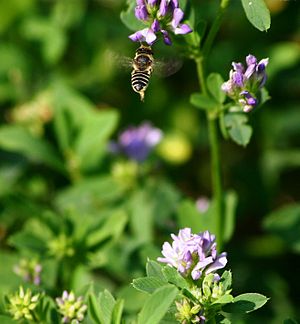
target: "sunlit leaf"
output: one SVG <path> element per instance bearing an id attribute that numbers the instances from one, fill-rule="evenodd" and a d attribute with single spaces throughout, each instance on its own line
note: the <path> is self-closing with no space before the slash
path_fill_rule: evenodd
<path id="1" fill-rule="evenodd" d="M 168 309 L 173 302 L 178 292 L 177 287 L 167 285 L 156 290 L 149 298 L 144 305 L 138 317 L 138 324 L 156 324 L 160 323 L 160 321 L 164 316 L 168 310 Z"/>
<path id="2" fill-rule="evenodd" d="M 246 14 L 247 18 L 254 27 L 261 31 L 267 31 L 270 27 L 271 21 L 270 14 L 269 10 L 264 1 L 265 0 L 241 0 L 242 2 L 243 7 Z"/>
<path id="3" fill-rule="evenodd" d="M 238 296 L 234 298 L 233 303 L 229 305 L 227 305 L 222 309 L 226 312 L 233 313 L 248 313 L 256 310 L 263 306 L 268 300 L 269 298 L 257 293 L 246 293 Z"/>

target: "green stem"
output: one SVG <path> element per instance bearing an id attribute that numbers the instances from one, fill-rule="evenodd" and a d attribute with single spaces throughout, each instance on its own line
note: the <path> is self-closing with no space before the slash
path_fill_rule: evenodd
<path id="1" fill-rule="evenodd" d="M 216 108 L 216 111 L 207 111 L 207 117 L 209 137 L 209 141 L 211 153 L 211 168 L 212 186 L 214 202 L 216 206 L 215 225 L 215 232 L 219 249 L 222 249 L 223 239 L 223 234 L 224 208 L 222 184 L 221 168 L 219 147 L 218 130 L 217 124 L 218 118 L 218 112 Z M 208 94 L 206 83 L 206 80 L 204 68 L 204 62 L 210 51 L 218 31 L 220 27 L 223 15 L 229 3 L 229 0 L 221 0 L 218 14 L 211 27 L 205 41 L 201 52 L 201 56 L 198 56 L 195 60 L 197 68 L 200 90 L 204 95 Z"/>
<path id="2" fill-rule="evenodd" d="M 216 206 L 215 223 L 215 233 L 219 249 L 222 247 L 222 240 L 223 217 L 223 196 L 222 192 L 221 171 L 221 167 L 219 149 L 219 144 L 217 128 L 217 113 L 214 111 L 207 112 L 207 120 L 208 124 L 209 140 L 211 155 L 211 168 L 212 186 L 214 202 Z M 207 94 L 207 89 L 205 79 L 205 75 L 203 67 L 203 56 L 196 59 L 197 70 L 200 88 L 203 94 Z"/>
<path id="3" fill-rule="evenodd" d="M 210 29 L 204 44 L 203 47 L 203 53 L 204 57 L 207 57 L 211 49 L 213 43 L 218 32 L 219 31 L 223 16 L 229 4 L 229 1 L 231 0 L 221 0 L 221 1 L 218 13 Z"/>

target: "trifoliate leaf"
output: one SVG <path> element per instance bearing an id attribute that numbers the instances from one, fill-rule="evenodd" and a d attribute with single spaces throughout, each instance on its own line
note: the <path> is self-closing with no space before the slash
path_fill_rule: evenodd
<path id="1" fill-rule="evenodd" d="M 256 293 L 244 293 L 246 294 L 242 294 L 235 297 L 232 304 L 228 305 L 227 305 L 222 309 L 226 312 L 231 313 L 248 313 L 256 310 L 261 307 L 270 299 L 263 295 Z"/>
<path id="2" fill-rule="evenodd" d="M 167 285 L 167 281 L 160 279 L 156 277 L 143 277 L 135 279 L 134 279 L 132 284 L 134 288 L 140 291 L 148 293 L 152 293 L 161 287 Z"/>
<path id="3" fill-rule="evenodd" d="M 212 110 L 218 106 L 218 102 L 212 98 L 210 98 L 210 97 L 200 93 L 193 93 L 190 98 L 190 103 L 200 109 L 207 110 Z"/>
<path id="4" fill-rule="evenodd" d="M 267 7 L 264 1 L 265 0 L 241 0 L 245 12 L 248 20 L 254 27 L 261 31 L 267 31 L 270 27 L 271 21 L 269 9 Z"/>
<path id="5" fill-rule="evenodd" d="M 232 113 L 225 115 L 224 119 L 225 125 L 228 129 L 228 132 L 231 139 L 235 142 L 240 145 L 245 146 L 249 143 L 252 133 L 252 129 L 251 126 L 247 125 L 248 118 L 245 114 L 233 113 L 235 114 Z"/>

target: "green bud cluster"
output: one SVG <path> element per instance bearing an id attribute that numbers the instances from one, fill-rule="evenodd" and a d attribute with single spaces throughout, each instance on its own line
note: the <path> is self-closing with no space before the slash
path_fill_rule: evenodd
<path id="1" fill-rule="evenodd" d="M 71 257 L 73 256 L 75 252 L 73 247 L 72 246 L 72 240 L 68 238 L 67 238 L 65 234 L 60 234 L 59 236 L 52 240 L 48 243 L 49 254 L 59 259 L 61 259 L 65 257 Z"/>
<path id="2" fill-rule="evenodd" d="M 203 323 L 211 318 L 214 318 L 215 314 L 220 310 L 224 300 L 228 301 L 234 299 L 231 295 L 231 289 L 229 289 L 228 281 L 226 282 L 223 277 L 220 279 L 216 279 L 215 274 L 212 273 L 205 276 L 199 286 L 194 286 L 189 290 L 189 294 L 184 297 L 180 302 L 176 302 L 177 312 L 176 317 L 180 322 L 185 324 L 192 323 Z"/>
<path id="3" fill-rule="evenodd" d="M 8 304 L 8 308 L 7 308 L 9 312 L 13 317 L 13 319 L 18 320 L 23 319 L 30 320 L 34 320 L 35 316 L 34 315 L 34 310 L 38 304 L 40 296 L 40 294 L 33 295 L 31 290 L 27 289 L 25 293 L 24 290 L 22 286 L 19 289 L 19 291 L 12 295 L 8 296 L 7 300 Z"/>

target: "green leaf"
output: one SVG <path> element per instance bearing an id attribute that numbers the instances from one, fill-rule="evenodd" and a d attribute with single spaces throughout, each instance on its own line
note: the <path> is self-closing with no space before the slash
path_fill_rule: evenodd
<path id="1" fill-rule="evenodd" d="M 162 272 L 162 268 L 160 264 L 157 262 L 152 260 L 148 260 L 146 266 L 146 272 L 148 277 L 156 277 L 162 279 L 164 279 L 164 276 Z"/>
<path id="2" fill-rule="evenodd" d="M 228 304 L 233 302 L 234 298 L 233 296 L 229 294 L 226 294 L 222 296 L 212 303 L 215 304 Z"/>
<path id="3" fill-rule="evenodd" d="M 248 313 L 256 310 L 263 306 L 268 300 L 268 298 L 260 294 L 256 293 L 246 293 L 244 294 L 238 295 L 238 296 L 234 298 L 233 303 L 229 305 L 227 305 L 222 309 L 226 312 L 231 313 Z"/>
<path id="4" fill-rule="evenodd" d="M 268 78 L 272 79 L 276 74 L 280 72 L 291 68 L 299 63 L 300 57 L 299 44 L 292 41 L 288 42 L 284 42 L 276 43 L 270 47 L 269 52 L 270 61 L 268 65 Z"/>
<path id="5" fill-rule="evenodd" d="M 108 239 L 109 238 L 118 238 L 121 234 L 124 229 L 128 219 L 126 214 L 125 211 L 121 210 L 117 210 L 109 216 L 106 220 L 102 225 L 100 229 L 96 228 L 93 232 L 90 233 L 86 241 L 86 245 L 90 248 L 94 248 L 102 242 Z"/>
<path id="6" fill-rule="evenodd" d="M 38 41 L 41 43 L 42 53 L 44 58 L 47 63 L 53 64 L 59 61 L 63 54 L 66 48 L 67 42 L 67 38 L 64 30 L 48 18 L 35 18 L 31 17 L 25 21 L 22 27 L 23 34 L 27 39 L 32 40 Z"/>
<path id="7" fill-rule="evenodd" d="M 223 288 L 225 291 L 230 289 L 232 284 L 232 275 L 231 271 L 226 270 L 226 271 L 223 272 L 221 279 L 223 286 Z"/>
<path id="8" fill-rule="evenodd" d="M 5 150 L 15 152 L 22 154 L 27 158 L 35 163 L 47 164 L 45 165 L 52 167 L 58 171 L 64 172 L 64 166 L 62 162 L 59 158 L 57 153 L 50 144 L 46 142 L 41 138 L 36 137 L 31 134 L 28 130 L 20 126 L 4 126 L 0 128 L 0 147 Z"/>
<path id="9" fill-rule="evenodd" d="M 150 293 L 150 294 L 157 290 L 159 288 L 163 286 L 167 285 L 167 284 L 166 280 L 163 280 L 159 278 L 155 277 L 144 277 L 140 278 L 134 279 L 132 284 L 134 288 L 138 290 L 143 292 Z"/>
<path id="10" fill-rule="evenodd" d="M 20 232 L 10 236 L 9 241 L 10 245 L 11 245 L 21 250 L 28 250 L 33 251 L 42 255 L 46 253 L 47 249 L 47 245 L 45 241 L 44 241 L 39 237 L 32 233 L 24 232 Z"/>
<path id="11" fill-rule="evenodd" d="M 296 320 L 292 319 L 288 318 L 290 319 L 285 319 L 283 322 L 283 324 L 298 324 L 298 322 Z"/>
<path id="12" fill-rule="evenodd" d="M 124 305 L 124 299 L 118 299 L 115 304 L 112 315 L 112 319 L 111 323 L 117 324 L 121 324 L 122 316 Z"/>
<path id="13" fill-rule="evenodd" d="M 149 298 L 144 305 L 138 317 L 138 324 L 158 324 L 164 316 L 173 302 L 177 295 L 178 291 L 176 287 L 168 285 L 169 286 L 162 287 L 156 290 Z"/>
<path id="14" fill-rule="evenodd" d="M 97 324 L 102 324 L 101 319 L 100 321 L 101 315 L 100 305 L 94 293 L 90 293 L 88 297 L 88 310 L 89 316 L 90 316 L 92 321 Z"/>
<path id="15" fill-rule="evenodd" d="M 135 1 L 127 0 L 127 4 L 128 6 L 127 10 L 121 12 L 120 16 L 121 20 L 127 28 L 133 31 L 141 30 L 142 29 L 146 27 L 146 25 L 144 24 L 139 20 L 135 17 L 135 10 L 134 10 L 136 5 Z"/>
<path id="16" fill-rule="evenodd" d="M 17 322 L 11 318 L 11 317 L 3 315 L 0 315 L 0 323 L 3 324 L 14 324 Z"/>
<path id="17" fill-rule="evenodd" d="M 248 119 L 248 118 L 245 114 L 233 113 L 228 113 L 230 114 L 226 114 L 224 119 L 225 125 L 228 129 L 228 131 L 229 135 L 234 142 L 245 147 L 249 142 L 252 134 L 252 130 L 251 126 L 247 125 Z"/>
<path id="18" fill-rule="evenodd" d="M 101 177 L 85 178 L 84 180 L 74 185 L 63 190 L 58 193 L 55 199 L 55 203 L 58 208 L 62 211 L 70 210 L 74 210 L 80 213 L 87 213 L 92 214 L 99 211 L 99 206 L 103 207 L 115 201 L 122 196 L 123 191 L 114 180 L 110 177 L 106 176 Z"/>
<path id="19" fill-rule="evenodd" d="M 101 157 L 107 152 L 107 142 L 109 137 L 115 129 L 118 120 L 118 116 L 117 111 L 111 110 L 109 111 L 94 111 L 87 115 L 85 119 L 82 122 L 80 132 L 76 141 L 74 144 L 74 148 L 76 155 L 80 161 L 80 168 L 85 171 L 87 171 L 99 165 Z"/>
<path id="20" fill-rule="evenodd" d="M 261 31 L 267 31 L 270 27 L 271 21 L 269 9 L 267 7 L 264 1 L 265 0 L 241 0 L 245 12 L 248 20 L 254 27 Z"/>
<path id="21" fill-rule="evenodd" d="M 207 81 L 207 86 L 210 93 L 216 101 L 220 103 L 221 104 L 225 101 L 226 95 L 224 91 L 222 91 L 221 87 L 224 82 L 224 81 L 221 75 L 217 73 L 212 73 L 208 76 Z"/>
<path id="22" fill-rule="evenodd" d="M 139 242 L 147 243 L 153 241 L 154 227 L 154 214 L 155 202 L 152 195 L 146 190 L 142 190 L 134 192 L 129 202 L 130 214 L 130 223 L 131 229 L 133 234 Z"/>
<path id="23" fill-rule="evenodd" d="M 98 298 L 100 306 L 99 310 L 100 310 L 99 314 L 100 316 L 100 320 L 101 324 L 111 324 L 112 322 L 112 315 L 116 302 L 114 298 L 108 290 L 104 290 L 104 292 L 99 293 L 99 297 Z"/>
<path id="24" fill-rule="evenodd" d="M 168 266 L 164 266 L 162 270 L 163 273 L 166 280 L 170 283 L 174 284 L 178 287 L 183 289 L 184 288 L 188 289 L 189 288 L 189 284 L 188 283 L 178 272 L 175 268 Z"/>
<path id="25" fill-rule="evenodd" d="M 204 212 L 200 212 L 196 207 L 195 201 L 191 201 L 187 199 L 181 202 L 178 207 L 177 214 L 178 224 L 180 228 L 189 227 L 193 229 L 193 232 L 200 232 L 208 230 L 214 233 L 216 228 L 216 220 L 214 216 L 215 212 L 215 203 L 210 200 L 208 209 Z"/>
<path id="26" fill-rule="evenodd" d="M 190 103 L 196 107 L 200 109 L 207 110 L 211 110 L 215 109 L 218 105 L 218 102 L 217 102 L 213 99 L 203 94 L 199 93 L 193 93 L 190 98 Z"/>
<path id="27" fill-rule="evenodd" d="M 236 192 L 232 191 L 228 191 L 230 192 L 226 193 L 225 200 L 225 217 L 224 228 L 223 237 L 225 242 L 228 242 L 231 238 L 233 234 L 235 225 L 235 218 L 238 199 Z"/>
<path id="28" fill-rule="evenodd" d="M 283 207 L 273 212 L 266 216 L 262 226 L 267 230 L 275 234 L 288 245 L 293 249 L 298 252 L 300 251 L 300 239 L 299 235 L 300 229 L 300 204 L 299 203 L 295 204 L 291 204 Z"/>

